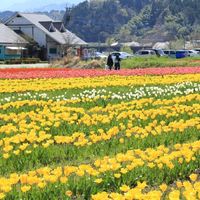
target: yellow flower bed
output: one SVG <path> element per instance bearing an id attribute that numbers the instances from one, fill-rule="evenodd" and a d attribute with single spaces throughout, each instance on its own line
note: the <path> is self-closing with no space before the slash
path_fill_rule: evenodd
<path id="1" fill-rule="evenodd" d="M 65 166 L 54 168 L 46 167 L 33 170 L 23 174 L 13 173 L 8 176 L 8 178 L 4 177 L 0 177 L 0 192 L 4 195 L 12 190 L 16 185 L 20 184 L 21 190 L 23 192 L 30 190 L 32 186 L 42 187 L 43 186 L 45 187 L 47 184 L 59 182 L 63 183 L 67 182 L 72 176 L 76 181 L 77 179 L 76 177 L 90 176 L 92 179 L 94 176 L 94 183 L 98 184 L 105 180 L 108 172 L 115 174 L 117 173 L 123 175 L 131 172 L 139 167 L 141 168 L 146 166 L 150 169 L 156 168 L 161 170 L 164 168 L 168 168 L 168 170 L 172 170 L 175 166 L 178 167 L 184 162 L 185 162 L 189 165 L 191 161 L 196 161 L 196 155 L 199 154 L 200 148 L 200 140 L 192 143 L 177 144 L 170 148 L 160 146 L 155 149 L 149 148 L 143 151 L 139 149 L 130 150 L 125 153 L 120 153 L 113 157 L 109 157 L 107 156 L 102 159 L 98 159 L 92 164 L 84 164 L 77 166 Z M 101 177 L 103 178 L 96 178 Z"/>
<path id="2" fill-rule="evenodd" d="M 167 125 L 164 121 L 159 122 L 155 119 L 159 116 L 168 119 L 172 117 L 177 117 L 186 113 L 190 116 L 200 113 L 200 104 L 195 104 L 190 106 L 181 104 L 194 100 L 199 101 L 200 99 L 200 95 L 196 94 L 189 94 L 191 95 L 183 96 L 178 98 L 176 97 L 170 100 L 165 99 L 161 100 L 153 99 L 154 98 L 136 100 L 125 103 L 110 105 L 104 108 L 100 107 L 94 107 L 88 111 L 83 108 L 71 108 L 65 105 L 64 101 L 50 103 L 46 102 L 35 101 L 34 105 L 44 106 L 43 110 L 39 110 L 27 112 L 3 114 L 0 117 L 4 121 L 9 123 L 0 127 L 0 133 L 5 135 L 0 141 L 0 147 L 3 151 L 3 158 L 8 159 L 11 154 L 19 155 L 20 153 L 24 151 L 29 154 L 33 150 L 39 146 L 43 146 L 45 148 L 55 144 L 71 144 L 77 146 L 86 146 L 109 140 L 116 137 L 120 138 L 127 137 L 144 138 L 150 135 L 158 136 L 162 133 L 167 133 L 172 131 L 177 132 L 177 131 L 182 132 L 191 126 L 199 130 L 200 128 L 200 118 L 196 117 L 183 121 L 182 119 L 173 121 Z M 76 132 L 61 136 L 53 136 L 47 132 L 53 127 L 59 128 L 62 123 L 67 123 L 70 125 L 83 124 L 89 127 L 96 125 L 101 126 L 107 125 L 114 120 L 119 121 L 119 124 L 111 127 L 106 131 L 101 128 L 96 132 L 90 131 L 89 135 L 83 132 Z M 133 125 L 134 119 L 140 119 L 141 121 L 153 120 L 144 127 Z M 155 108 L 142 109 L 145 105 L 160 106 Z M 26 123 L 27 116 L 30 119 L 31 123 Z M 124 119 L 128 120 L 127 124 L 122 123 Z M 24 105 L 24 102 L 19 102 L 18 106 Z M 5 107 L 12 105 L 11 103 Z"/>
<path id="3" fill-rule="evenodd" d="M 200 199 L 199 165 L 200 161 L 200 74 L 192 74 L 190 75 L 143 76 L 112 76 L 85 78 L 15 80 L 0 80 L 0 199 L 72 199 L 114 200 L 153 199 L 165 199 L 169 200 L 182 199 Z M 169 91 L 169 95 L 164 95 L 165 91 Z M 93 92 L 92 88 L 100 88 Z"/>
<path id="4" fill-rule="evenodd" d="M 188 74 L 186 75 L 177 75 L 155 76 L 106 76 L 102 77 L 82 78 L 74 78 L 60 79 L 62 78 L 56 79 L 44 79 L 22 80 L 0 80 L 0 93 L 11 92 L 35 91 L 43 91 L 63 89 L 86 88 L 108 87 L 109 86 L 123 86 L 155 84 L 169 84 L 185 82 L 187 81 L 196 82 L 200 80 L 200 74 Z"/>
<path id="5" fill-rule="evenodd" d="M 159 186 L 155 189 L 152 189 L 150 185 L 149 187 L 146 182 L 138 182 L 137 186 L 135 188 L 131 188 L 127 185 L 123 185 L 120 187 L 121 193 L 115 192 L 110 193 L 104 192 L 99 193 L 95 195 L 92 195 L 92 200 L 103 200 L 101 199 L 108 200 L 133 200 L 137 199 L 148 200 L 158 200 L 162 199 L 177 200 L 181 199 L 181 197 L 187 200 L 195 200 L 200 199 L 200 180 L 197 174 L 191 174 L 190 177 L 190 181 L 178 181 L 174 183 L 174 187 L 173 185 L 167 185 L 164 183 Z"/>

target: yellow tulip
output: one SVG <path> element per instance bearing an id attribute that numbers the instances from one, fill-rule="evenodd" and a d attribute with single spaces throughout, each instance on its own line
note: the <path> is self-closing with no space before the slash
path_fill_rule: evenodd
<path id="1" fill-rule="evenodd" d="M 121 191 L 124 192 L 128 192 L 130 189 L 130 187 L 126 185 L 122 185 L 120 188 Z"/>
<path id="2" fill-rule="evenodd" d="M 25 193 L 31 189 L 31 186 L 25 185 L 26 186 L 22 186 L 21 189 L 22 192 Z"/>
<path id="3" fill-rule="evenodd" d="M 98 184 L 99 184 L 104 180 L 101 178 L 97 179 L 96 178 L 94 182 Z"/>
<path id="4" fill-rule="evenodd" d="M 69 190 L 65 192 L 66 196 L 71 197 L 73 193 L 71 192 L 73 191 Z"/>

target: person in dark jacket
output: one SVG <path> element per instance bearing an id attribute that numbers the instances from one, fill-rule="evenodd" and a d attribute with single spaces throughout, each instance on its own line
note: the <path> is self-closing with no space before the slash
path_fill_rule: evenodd
<path id="1" fill-rule="evenodd" d="M 115 58 L 115 70 L 120 70 L 120 62 L 121 60 L 119 54 L 117 54 Z"/>
<path id="2" fill-rule="evenodd" d="M 110 53 L 107 59 L 107 65 L 109 69 L 110 70 L 111 70 L 113 66 L 113 62 L 112 55 Z"/>

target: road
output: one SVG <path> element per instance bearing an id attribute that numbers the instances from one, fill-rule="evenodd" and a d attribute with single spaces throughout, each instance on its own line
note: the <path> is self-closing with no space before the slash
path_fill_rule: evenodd
<path id="1" fill-rule="evenodd" d="M 50 66 L 48 63 L 40 63 L 38 64 L 11 64 L 13 65 L 0 64 L 0 69 L 16 68 L 46 68 Z"/>

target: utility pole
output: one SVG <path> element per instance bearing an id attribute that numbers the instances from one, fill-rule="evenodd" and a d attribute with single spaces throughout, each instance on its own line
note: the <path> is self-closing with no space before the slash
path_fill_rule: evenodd
<path id="1" fill-rule="evenodd" d="M 66 9 L 65 14 L 63 18 L 63 22 L 65 27 L 67 27 L 67 26 L 71 20 L 71 17 L 72 7 L 68 6 L 68 4 L 66 4 Z"/>
<path id="2" fill-rule="evenodd" d="M 185 36 L 183 36 L 184 46 L 184 51 L 186 48 L 186 41 Z"/>
<path id="3" fill-rule="evenodd" d="M 98 33 L 98 50 L 100 53 L 100 37 Z"/>

